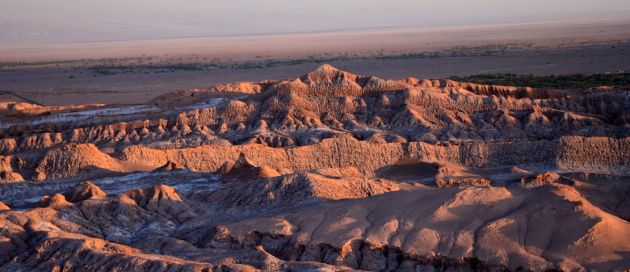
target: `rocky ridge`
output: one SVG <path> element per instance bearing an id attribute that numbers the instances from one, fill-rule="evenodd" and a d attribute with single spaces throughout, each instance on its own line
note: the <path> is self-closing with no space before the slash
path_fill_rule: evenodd
<path id="1" fill-rule="evenodd" d="M 415 271 L 596 270 L 618 270 L 630 267 L 630 200 L 630 117 L 630 91 L 617 89 L 563 90 L 481 85 L 445 80 L 390 80 L 352 74 L 326 64 L 297 79 L 238 83 L 168 93 L 146 105 L 126 106 L 90 105 L 50 107 L 21 104 L 0 105 L 0 271 L 160 270 L 165 271 L 274 271 L 333 270 Z"/>

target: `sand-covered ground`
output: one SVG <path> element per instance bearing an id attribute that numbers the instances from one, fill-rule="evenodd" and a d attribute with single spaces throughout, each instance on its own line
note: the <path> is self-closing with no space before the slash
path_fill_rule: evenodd
<path id="1" fill-rule="evenodd" d="M 0 101 L 22 101 L 26 98 L 45 105 L 59 105 L 89 103 L 122 104 L 144 103 L 160 95 L 174 90 L 206 87 L 214 84 L 238 81 L 256 81 L 274 78 L 293 78 L 326 62 L 347 70 L 388 78 L 444 78 L 449 76 L 504 72 L 530 74 L 606 73 L 630 70 L 630 20 L 623 18 L 607 19 L 457 27 L 411 27 L 315 33 L 229 37 L 195 38 L 162 40 L 36 45 L 0 44 L 0 93 Z"/>

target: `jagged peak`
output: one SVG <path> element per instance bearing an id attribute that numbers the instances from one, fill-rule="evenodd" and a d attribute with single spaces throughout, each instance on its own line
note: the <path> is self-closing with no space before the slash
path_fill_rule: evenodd
<path id="1" fill-rule="evenodd" d="M 223 165 L 219 171 L 223 175 L 226 180 L 245 180 L 259 178 L 264 178 L 275 177 L 280 175 L 276 170 L 270 167 L 264 165 L 262 166 L 257 166 L 246 157 L 244 153 L 241 153 L 238 159 L 232 163 L 228 162 Z"/>
<path id="2" fill-rule="evenodd" d="M 314 70 L 314 72 L 336 72 L 340 71 L 339 69 L 329 64 L 323 64 Z"/>
<path id="3" fill-rule="evenodd" d="M 105 192 L 101 190 L 101 188 L 94 184 L 88 181 L 84 181 L 77 185 L 70 191 L 65 194 L 66 199 L 71 202 L 79 202 L 91 198 L 102 198 L 108 196 Z"/>
<path id="4" fill-rule="evenodd" d="M 39 203 L 41 207 L 59 208 L 62 207 L 69 206 L 72 204 L 71 203 L 67 201 L 64 195 L 58 193 L 51 196 L 47 195 L 45 195 L 40 199 Z"/>
<path id="5" fill-rule="evenodd" d="M 4 203 L 2 202 L 0 202 L 0 211 L 9 211 L 10 209 L 10 207 Z"/>
<path id="6" fill-rule="evenodd" d="M 541 107 L 539 105 L 533 104 L 531 107 L 532 112 L 538 113 L 542 113 L 543 111 Z"/>
<path id="7" fill-rule="evenodd" d="M 241 168 L 252 167 L 256 167 L 246 156 L 244 153 L 240 153 L 239 157 L 236 161 L 233 167 L 234 168 Z"/>
<path id="8" fill-rule="evenodd" d="M 323 64 L 314 70 L 300 77 L 301 81 L 307 84 L 312 83 L 328 82 L 332 82 L 335 78 L 339 78 L 348 79 L 353 81 L 358 77 L 353 74 L 336 68 L 328 64 Z"/>
<path id="9" fill-rule="evenodd" d="M 171 171 L 184 170 L 185 168 L 176 162 L 168 160 L 165 164 L 160 167 L 159 167 L 154 170 L 155 172 L 162 171 Z"/>
<path id="10" fill-rule="evenodd" d="M 136 189 L 123 193 L 121 197 L 124 199 L 130 199 L 140 206 L 146 206 L 152 203 L 155 204 L 160 202 L 163 200 L 167 200 L 171 202 L 181 202 L 183 201 L 180 195 L 176 191 L 173 187 L 161 184 L 157 184 L 150 188 Z"/>
<path id="11" fill-rule="evenodd" d="M 152 200 L 157 202 L 163 199 L 167 199 L 171 201 L 177 201 L 179 202 L 183 200 L 177 192 L 175 188 L 170 186 L 161 184 L 156 184 L 152 189 L 152 193 L 153 193 L 151 197 Z"/>

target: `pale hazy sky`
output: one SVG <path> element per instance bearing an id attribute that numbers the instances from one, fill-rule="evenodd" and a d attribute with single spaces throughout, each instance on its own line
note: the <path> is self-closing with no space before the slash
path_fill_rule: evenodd
<path id="1" fill-rule="evenodd" d="M 308 1 L 290 0 L 71 0 L 0 0 L 0 43 L 25 43 L 91 41 L 164 38 L 199 36 L 238 35 L 254 34 L 321 31 L 377 27 L 421 25 L 429 26 L 444 25 L 476 24 L 582 18 L 587 17 L 617 16 L 630 13 L 630 0 L 388 0 L 384 1 L 364 0 L 312 0 Z"/>

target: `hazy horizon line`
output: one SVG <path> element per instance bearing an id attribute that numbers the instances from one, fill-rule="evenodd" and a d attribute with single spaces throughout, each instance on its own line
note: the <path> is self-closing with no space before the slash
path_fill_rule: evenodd
<path id="1" fill-rule="evenodd" d="M 250 37 L 287 36 L 293 35 L 308 34 L 328 34 L 350 32 L 368 32 L 372 30 L 418 29 L 426 28 L 427 29 L 454 29 L 477 28 L 500 26 L 519 26 L 528 25 L 584 23 L 591 22 L 595 23 L 600 22 L 630 22 L 630 12 L 624 11 L 620 11 L 614 16 L 594 16 L 583 18 L 562 19 L 548 20 L 534 20 L 504 21 L 493 23 L 482 22 L 466 24 L 459 23 L 453 24 L 428 24 L 390 25 L 366 27 L 354 27 L 333 29 L 306 31 L 265 32 L 256 33 L 236 34 L 198 35 L 145 38 L 86 40 L 65 41 L 51 42 L 0 42 L 0 46 L 5 45 L 13 46 L 24 45 L 30 46 L 37 45 L 53 45 L 76 44 L 105 43 L 130 42 L 139 41 L 149 41 L 172 40 L 206 38 L 227 38 Z"/>

